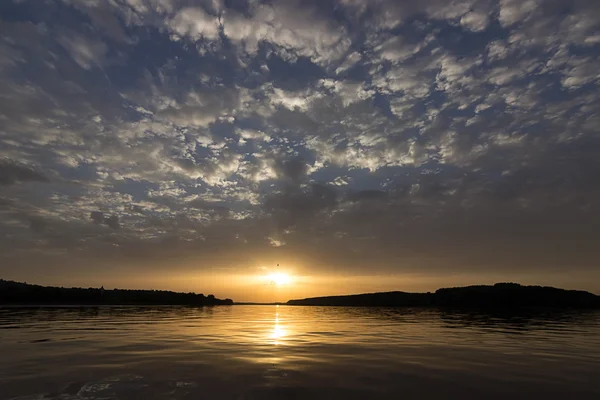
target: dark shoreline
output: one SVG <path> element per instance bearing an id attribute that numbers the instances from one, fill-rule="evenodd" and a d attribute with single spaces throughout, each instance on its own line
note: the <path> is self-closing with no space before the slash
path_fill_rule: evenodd
<path id="1" fill-rule="evenodd" d="M 188 306 L 232 305 L 233 301 L 229 299 L 219 299 L 210 294 L 206 296 L 194 293 L 184 293 L 156 290 L 140 290 L 118 289 L 106 290 L 102 288 L 68 288 L 34 285 L 11 281 L 0 280 L 0 306 L 59 306 L 69 306 L 78 307 L 91 306 L 171 306 L 175 305 Z"/>
<path id="2" fill-rule="evenodd" d="M 95 304 L 73 303 L 69 304 L 49 303 L 44 304 L 22 303 L 0 303 L 0 309 L 21 308 L 28 308 L 33 309 L 37 308 L 75 309 L 100 308 L 104 307 L 109 308 L 117 307 L 118 308 L 157 308 L 180 307 L 196 308 L 199 307 L 211 307 L 223 305 L 233 305 L 231 304 L 207 304 L 203 305 L 189 304 Z"/>
<path id="3" fill-rule="evenodd" d="M 498 283 L 492 286 L 484 285 L 439 289 L 433 293 L 383 292 L 352 295 L 318 297 L 287 301 L 287 305 L 300 306 L 341 306 L 364 307 L 420 307 L 444 309 L 499 309 L 530 308 L 553 309 L 559 308 L 570 309 L 595 309 L 600 308 L 600 296 L 584 291 L 559 289 L 551 287 L 535 286 L 524 286 L 514 283 Z"/>
<path id="4" fill-rule="evenodd" d="M 518 308 L 537 309 L 600 309 L 600 296 L 584 291 L 570 290 L 539 286 L 524 286 L 514 283 L 498 283 L 492 286 L 482 285 L 439 289 L 433 293 L 411 293 L 398 291 L 337 296 L 318 297 L 294 300 L 283 303 L 279 302 L 265 303 L 245 302 L 235 303 L 230 299 L 219 299 L 211 295 L 154 290 L 133 290 L 94 288 L 72 288 L 50 287 L 0 280 L 0 307 L 67 307 L 80 308 L 106 306 L 135 307 L 146 306 L 162 307 L 171 306 L 260 305 L 321 306 L 434 308 L 444 310 L 468 310 L 489 309 L 506 310 Z"/>

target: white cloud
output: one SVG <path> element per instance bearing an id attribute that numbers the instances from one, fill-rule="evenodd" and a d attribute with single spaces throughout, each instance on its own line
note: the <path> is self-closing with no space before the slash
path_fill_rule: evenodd
<path id="1" fill-rule="evenodd" d="M 477 32 L 482 31 L 486 29 L 489 23 L 489 16 L 487 12 L 480 12 L 472 11 L 462 16 L 460 21 L 461 25 L 472 31 Z"/>
<path id="2" fill-rule="evenodd" d="M 588 45 L 595 45 L 600 44 L 600 34 L 596 34 L 596 35 L 589 36 L 584 39 L 584 43 Z"/>
<path id="3" fill-rule="evenodd" d="M 509 26 L 522 21 L 538 7 L 538 0 L 500 0 L 500 6 L 499 19 L 503 26 Z"/>
<path id="4" fill-rule="evenodd" d="M 330 183 L 335 186 L 345 186 L 349 184 L 350 179 L 346 176 L 347 177 L 337 177 L 332 181 Z"/>
<path id="5" fill-rule="evenodd" d="M 347 56 L 339 67 L 335 70 L 336 74 L 340 74 L 356 65 L 362 58 L 361 54 L 357 52 L 352 52 L 351 54 Z"/>
<path id="6" fill-rule="evenodd" d="M 498 67 L 491 70 L 488 75 L 488 81 L 495 85 L 504 85 L 509 83 L 515 79 L 517 79 L 523 76 L 524 72 L 518 68 L 502 67 Z"/>
<path id="7" fill-rule="evenodd" d="M 491 106 L 490 104 L 482 103 L 483 104 L 478 104 L 475 109 L 475 113 L 478 113 L 486 110 L 490 108 Z"/>
<path id="8" fill-rule="evenodd" d="M 592 83 L 600 79 L 600 64 L 597 60 L 577 58 L 574 57 L 569 60 L 567 68 L 563 70 L 563 77 L 561 81 L 563 86 L 570 89 L 574 89 L 589 83 Z"/>
<path id="9" fill-rule="evenodd" d="M 261 41 L 265 41 L 285 49 L 294 51 L 297 55 L 308 57 L 316 63 L 326 65 L 340 59 L 346 52 L 350 43 L 344 28 L 331 20 L 325 19 L 316 11 L 299 2 L 288 1 L 275 3 L 271 5 L 264 4 L 252 6 L 250 18 L 229 9 L 223 16 L 224 34 L 233 41 L 240 44 L 249 54 L 255 54 Z"/>
<path id="10" fill-rule="evenodd" d="M 324 80 L 320 82 L 324 87 L 330 90 L 338 96 L 339 96 L 345 108 L 351 104 L 371 98 L 375 93 L 374 91 L 366 88 L 364 82 L 348 81 L 349 80 L 344 81 L 340 80 L 336 81 Z"/>
<path id="11" fill-rule="evenodd" d="M 240 136 L 240 138 L 247 140 L 254 140 L 267 142 L 271 140 L 271 137 L 264 132 L 259 130 L 249 129 L 236 128 L 235 130 L 236 134 Z"/>
<path id="12" fill-rule="evenodd" d="M 188 7 L 182 9 L 168 22 L 168 26 L 177 34 L 182 37 L 187 36 L 194 40 L 199 40 L 202 38 L 213 40 L 217 39 L 219 34 L 219 20 L 214 16 L 208 15 L 202 8 L 196 7 Z"/>
<path id="13" fill-rule="evenodd" d="M 297 109 L 306 112 L 311 102 L 317 98 L 323 95 L 310 89 L 296 92 L 288 91 L 278 88 L 271 88 L 269 95 L 270 103 L 274 106 L 282 106 L 290 110 L 294 110 Z"/>
<path id="14" fill-rule="evenodd" d="M 430 92 L 432 83 L 431 79 L 424 75 L 420 69 L 416 66 L 405 66 L 401 65 L 390 69 L 386 74 L 374 80 L 374 83 L 381 91 L 389 93 L 398 92 L 402 92 L 410 97 L 419 98 L 426 97 Z"/>
<path id="15" fill-rule="evenodd" d="M 285 241 L 278 239 L 270 237 L 268 238 L 271 246 L 274 247 L 280 247 L 285 245 L 286 243 Z"/>
<path id="16" fill-rule="evenodd" d="M 171 122 L 181 126 L 189 126 L 206 127 L 220 119 L 225 119 L 231 116 L 241 106 L 244 99 L 244 91 L 237 88 L 224 88 L 219 88 L 203 90 L 192 90 L 187 93 L 184 101 L 180 103 L 168 102 L 169 106 L 162 109 L 156 113 L 156 118 L 165 121 Z"/>
<path id="17" fill-rule="evenodd" d="M 487 45 L 487 54 L 488 60 L 493 62 L 496 61 L 501 60 L 505 58 L 509 55 L 510 51 L 509 49 L 503 41 L 496 40 Z"/>
<path id="18" fill-rule="evenodd" d="M 376 132 L 365 132 L 354 140 L 344 144 L 338 143 L 334 140 L 325 140 L 315 137 L 308 139 L 306 145 L 315 153 L 318 162 L 324 165 L 330 164 L 350 168 L 367 169 L 372 172 L 387 166 L 419 165 L 428 158 L 419 148 L 413 140 L 398 142 Z"/>
<path id="19" fill-rule="evenodd" d="M 430 17 L 438 19 L 455 19 L 465 15 L 473 6 L 476 0 L 466 0 L 462 1 L 447 1 L 443 2 L 439 1 L 427 2 L 423 3 Z"/>
<path id="20" fill-rule="evenodd" d="M 439 65 L 440 71 L 436 77 L 436 81 L 438 88 L 448 91 L 452 91 L 458 88 L 472 84 L 473 80 L 469 73 L 471 69 L 481 63 L 481 59 L 476 59 L 474 60 L 467 58 L 460 60 L 453 56 L 449 55 L 442 55 L 434 64 Z"/>
<path id="21" fill-rule="evenodd" d="M 277 172 L 275 168 L 275 159 L 267 157 L 262 153 L 255 153 L 251 160 L 246 160 L 241 162 L 238 170 L 238 174 L 250 182 L 257 183 L 265 180 L 274 179 L 277 177 Z"/>
<path id="22" fill-rule="evenodd" d="M 401 36 L 393 36 L 373 49 L 379 54 L 382 59 L 388 60 L 396 63 L 404 61 L 419 51 L 421 47 L 421 44 L 407 43 L 406 40 Z"/>

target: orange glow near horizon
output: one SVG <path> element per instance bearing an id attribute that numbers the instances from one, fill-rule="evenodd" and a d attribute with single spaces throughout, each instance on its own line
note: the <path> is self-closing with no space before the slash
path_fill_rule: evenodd
<path id="1" fill-rule="evenodd" d="M 34 283 L 43 285 L 73 287 L 96 287 L 128 289 L 149 289 L 212 294 L 219 298 L 229 298 L 236 302 L 287 302 L 288 300 L 315 297 L 391 291 L 421 292 L 434 291 L 439 288 L 512 281 L 527 285 L 542 285 L 560 287 L 567 289 L 580 289 L 598 293 L 597 283 L 599 274 L 594 271 L 584 274 L 566 276 L 560 271 L 546 273 L 543 280 L 538 275 L 526 273 L 483 273 L 468 272 L 431 275 L 411 273 L 397 274 L 370 274 L 354 275 L 344 271 L 322 273 L 318 271 L 318 266 L 308 267 L 298 260 L 285 260 L 278 266 L 271 262 L 257 262 L 250 266 L 221 266 L 199 270 L 196 262 L 187 264 L 171 265 L 167 273 L 156 268 L 149 269 L 149 273 L 141 275 L 133 272 L 126 272 L 119 274 L 109 274 L 102 270 L 95 270 L 87 275 L 81 276 L 73 275 L 61 277 L 55 276 L 39 277 Z M 18 275 L 16 270 L 13 276 L 4 276 L 5 280 L 28 281 L 27 277 Z M 580 283 L 583 278 L 590 282 L 586 285 Z"/>

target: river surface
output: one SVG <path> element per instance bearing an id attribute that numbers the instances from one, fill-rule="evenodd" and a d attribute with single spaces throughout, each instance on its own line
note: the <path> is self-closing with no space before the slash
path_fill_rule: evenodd
<path id="1" fill-rule="evenodd" d="M 600 399 L 600 312 L 561 312 L 512 315 L 451 312 L 417 309 L 264 306 L 238 305 L 200 308 L 176 307 L 20 308 L 0 308 L 0 399 L 110 400 L 115 399 L 236 399 L 443 399 Z"/>

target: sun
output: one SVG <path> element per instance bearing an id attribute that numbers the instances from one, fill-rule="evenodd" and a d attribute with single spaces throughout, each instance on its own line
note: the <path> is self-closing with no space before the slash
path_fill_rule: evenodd
<path id="1" fill-rule="evenodd" d="M 268 283 L 275 285 L 283 285 L 290 284 L 292 280 L 291 276 L 285 273 L 271 273 L 265 277 Z"/>

